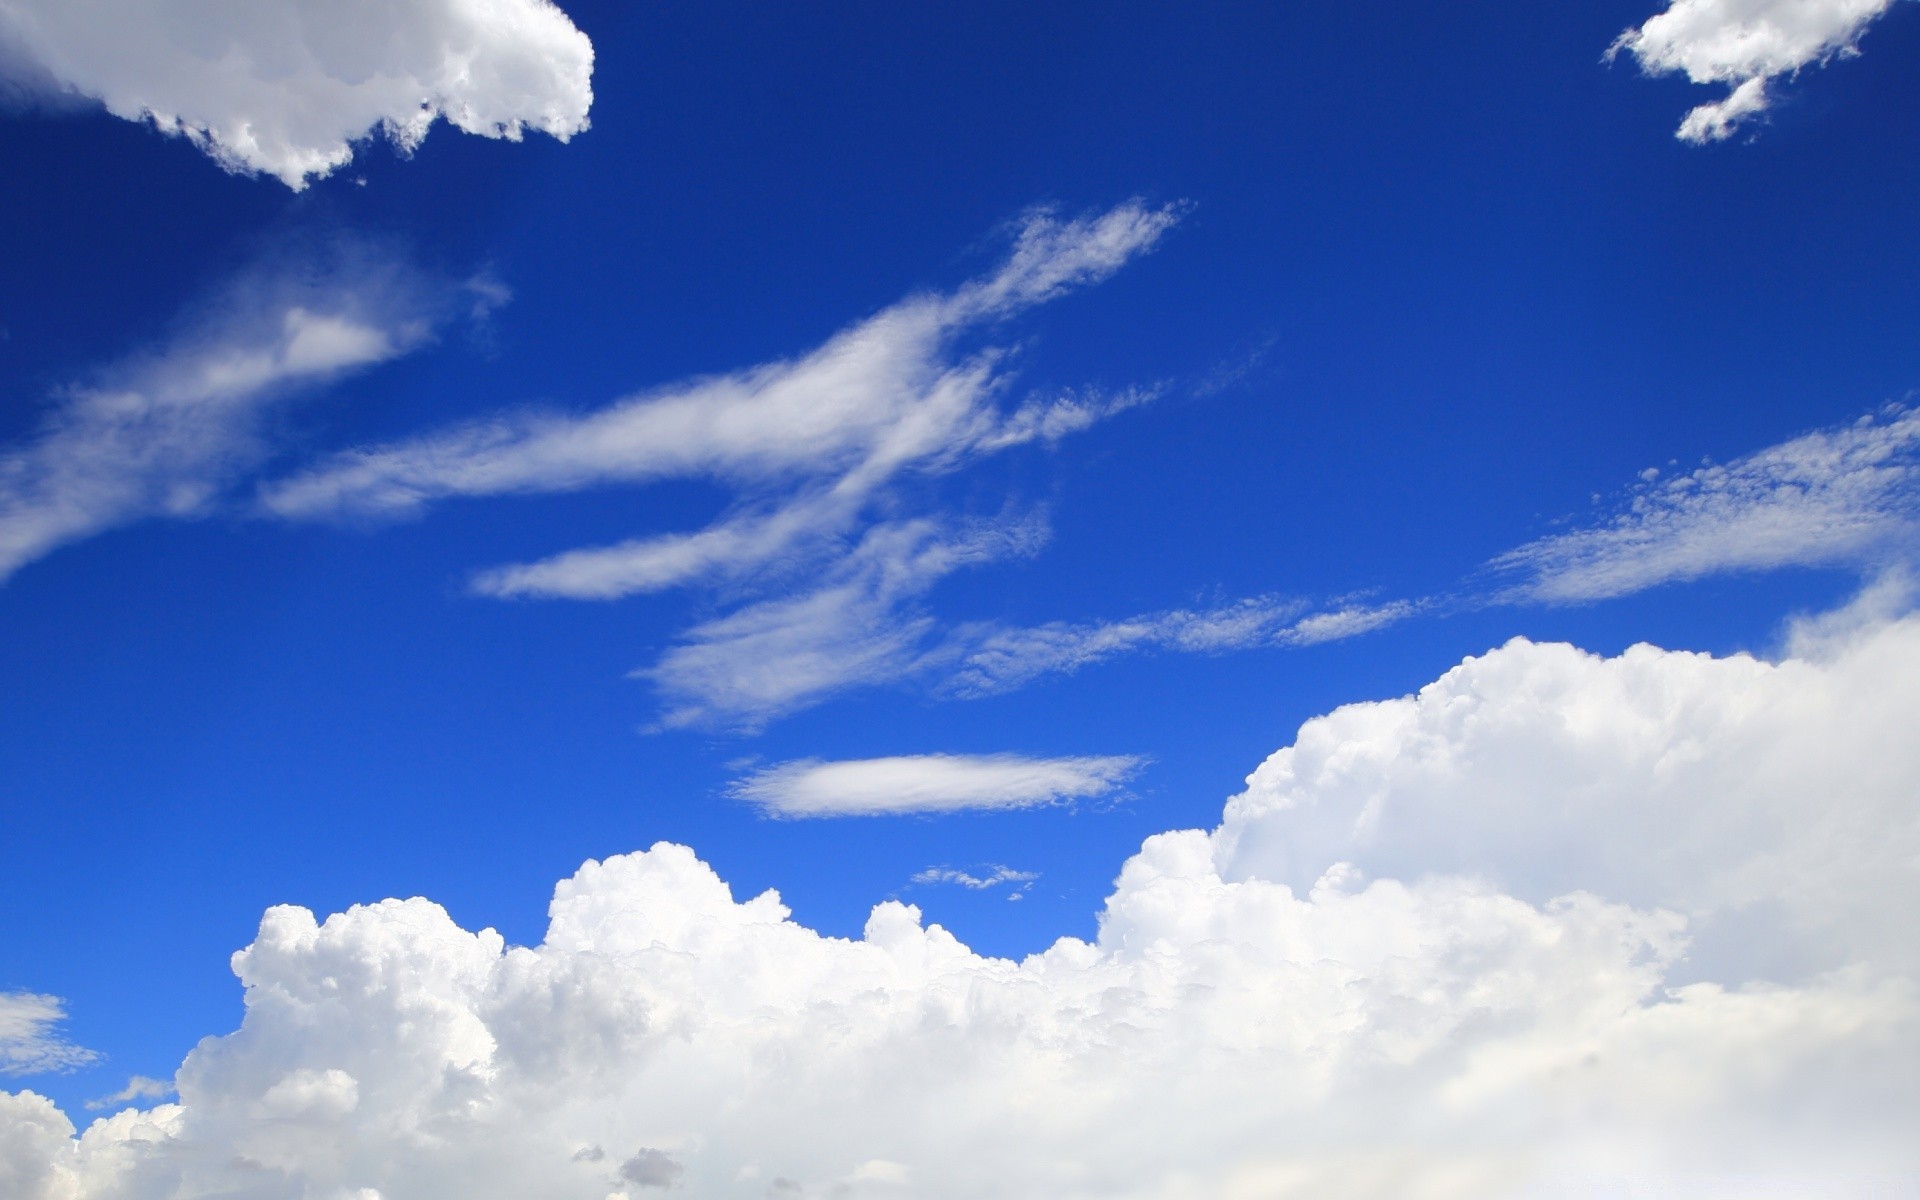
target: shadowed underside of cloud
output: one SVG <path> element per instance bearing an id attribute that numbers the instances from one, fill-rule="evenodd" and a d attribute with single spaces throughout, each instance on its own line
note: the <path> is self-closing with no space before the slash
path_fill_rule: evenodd
<path id="1" fill-rule="evenodd" d="M 311 262 L 260 267 L 237 280 L 201 315 L 152 352 L 130 359 L 58 394 L 36 433 L 21 444 L 0 448 L 0 580 L 59 546 L 148 516 L 204 516 L 236 481 L 257 469 L 273 450 L 268 432 L 272 414 L 302 392 L 409 352 L 426 342 L 449 307 L 449 290 L 381 261 L 364 247 L 338 246 Z"/>
<path id="2" fill-rule="evenodd" d="M 1110 794 L 1141 767 L 1142 759 L 1122 756 L 1035 758 L 1006 754 L 984 755 L 932 754 L 831 762 L 806 759 L 765 769 L 731 785 L 729 795 L 752 803 L 767 815 L 779 817 L 826 817 L 1024 808 Z"/>
<path id="3" fill-rule="evenodd" d="M 188 138 L 231 172 L 272 174 L 296 190 L 350 161 L 354 143 L 383 132 L 403 153 L 416 147 L 440 118 L 469 133 L 518 140 L 529 127 L 565 140 L 587 127 L 593 54 L 590 42 L 550 0 L 412 0 L 344 6 L 317 0 L 177 0 L 163 4 L 124 0 L 3 0 L 0 11 L 0 69 L 10 69 L 16 86 L 61 90 L 98 99 L 115 115 Z"/>
<path id="4" fill-rule="evenodd" d="M 1630 52 L 1649 75 L 1683 72 L 1695 84 L 1725 83 L 1733 89 L 1725 99 L 1693 108 L 1678 128 L 1676 137 L 1697 144 L 1730 138 L 1743 124 L 1770 106 L 1769 82 L 1809 67 L 1858 54 L 1858 42 L 1868 26 L 1892 7 L 1896 0 L 1670 0 L 1669 7 L 1637 28 L 1624 32 L 1607 53 L 1610 58 L 1622 51 Z"/>
<path id="5" fill-rule="evenodd" d="M 1068 937 L 1020 962 L 978 956 L 908 905 L 878 904 L 858 941 L 826 937 L 792 921 L 774 892 L 739 902 L 711 869 L 678 845 L 590 863 L 556 889 L 545 942 L 527 949 L 462 929 L 428 900 L 388 901 L 317 921 L 303 908 L 273 908 L 233 967 L 248 988 L 242 1028 L 195 1048 L 177 1075 L 179 1102 L 102 1118 L 76 1140 L 68 1117 L 35 1093 L 0 1094 L 0 1187 L 19 1200 L 190 1200 L 203 1197 L 632 1197 L 664 1183 L 712 1197 L 1307 1198 L 1888 1195 L 1918 1187 L 1920 991 L 1916 991 L 1920 756 L 1920 620 L 1860 611 L 1807 627 L 1796 656 L 1777 663 L 1638 648 L 1614 659 L 1521 640 L 1464 663 L 1412 697 L 1346 707 L 1310 722 L 1230 800 L 1219 827 L 1153 836 L 1121 869 L 1091 942 Z"/>

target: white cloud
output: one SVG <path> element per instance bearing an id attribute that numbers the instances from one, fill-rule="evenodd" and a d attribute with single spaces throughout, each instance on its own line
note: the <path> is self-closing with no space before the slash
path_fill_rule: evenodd
<path id="1" fill-rule="evenodd" d="M 985 891 L 1007 884 L 1016 885 L 1008 898 L 1016 899 L 1039 878 L 1038 873 L 1018 870 L 999 864 L 990 864 L 980 869 L 982 873 L 976 874 L 960 869 L 948 867 L 929 867 L 914 874 L 910 880 L 914 885 L 954 884 L 970 890 Z"/>
<path id="2" fill-rule="evenodd" d="M 0 992 L 0 1075 L 22 1075 L 63 1070 L 88 1064 L 98 1059 L 95 1052 L 73 1044 L 58 1034 L 56 1028 L 65 1018 L 64 1005 L 58 997 L 26 992 Z"/>
<path id="3" fill-rule="evenodd" d="M 108 1109 L 143 1100 L 162 1100 L 174 1093 L 172 1083 L 137 1074 L 130 1078 L 126 1086 L 111 1095 L 87 1102 L 85 1106 L 90 1110 Z"/>
<path id="4" fill-rule="evenodd" d="M 1807 67 L 1858 54 L 1857 42 L 1870 24 L 1892 7 L 1893 0 L 1671 0 L 1668 8 L 1635 29 L 1624 32 L 1609 51 L 1609 58 L 1625 49 L 1649 75 L 1683 72 L 1694 84 L 1726 83 L 1733 89 L 1725 99 L 1696 107 L 1687 114 L 1676 136 L 1696 144 L 1729 138 L 1746 120 L 1769 107 L 1768 82 Z"/>
<path id="5" fill-rule="evenodd" d="M 1502 599 L 1574 603 L 1619 596 L 1664 583 L 1726 572 L 1800 566 L 1842 566 L 1871 569 L 1912 555 L 1920 511 L 1920 411 L 1894 406 L 1845 426 L 1814 432 L 1722 465 L 1710 465 L 1669 478 L 1647 477 L 1630 493 L 1623 511 L 1605 524 L 1546 537 L 1500 556 L 1493 567 L 1525 576 Z"/>
<path id="6" fill-rule="evenodd" d="M 354 143 L 381 132 L 404 152 L 416 147 L 441 118 L 466 132 L 518 140 L 529 127 L 565 140 L 587 127 L 593 52 L 588 39 L 548 0 L 410 0 L 342 5 L 312 0 L 176 0 L 161 4 L 120 0 L 0 0 L 0 30 L 16 47 L 14 77 L 45 89 L 48 82 L 102 101 L 112 114 L 188 138 L 232 172 L 272 174 L 296 190 L 350 161 Z"/>
<path id="7" fill-rule="evenodd" d="M 1919 778 L 1920 620 L 1853 616 L 1823 629 L 1817 656 L 1773 663 L 1638 648 L 1614 660 L 1519 641 L 1466 663 L 1414 697 L 1349 707 L 1312 722 L 1230 802 L 1220 829 L 1153 836 L 1121 870 L 1091 942 L 1068 937 L 1020 962 L 980 957 L 899 902 L 879 904 L 858 941 L 826 937 L 793 922 L 773 892 L 740 902 L 690 850 L 670 845 L 589 864 L 556 889 L 545 942 L 527 949 L 463 929 L 427 900 L 387 901 L 317 921 L 302 908 L 273 908 L 233 966 L 248 990 L 241 1029 L 196 1047 L 178 1074 L 180 1103 L 103 1118 L 74 1141 L 66 1116 L 36 1094 L 0 1095 L 0 1192 L 20 1200 L 180 1200 L 218 1196 L 634 1197 L 666 1181 L 698 1196 L 1127 1198 L 1131 1200 L 1905 1195 L 1920 1187 L 1920 1097 L 1913 780 Z"/>
<path id="8" fill-rule="evenodd" d="M 755 804 L 765 815 L 791 818 L 906 814 L 1025 808 L 1111 794 L 1141 767 L 1142 759 L 1124 756 L 1032 758 L 1008 754 L 982 755 L 931 754 L 831 762 L 808 759 L 767 768 L 731 785 L 729 795 Z M 1013 876 L 1001 876 L 972 886 L 988 886 Z M 948 881 L 968 882 L 956 873 Z"/>
<path id="9" fill-rule="evenodd" d="M 1420 610 L 1422 602 L 1348 603 L 1316 612 L 1304 601 L 1255 596 L 1203 610 L 1173 609 L 1107 622 L 1076 623 L 1060 622 L 1021 628 L 975 625 L 955 632 L 945 653 L 929 660 L 937 666 L 958 659 L 940 688 L 955 695 L 977 697 L 1010 691 L 1048 674 L 1071 674 L 1081 668 L 1121 654 L 1160 650 L 1194 653 L 1212 653 L 1281 646 L 1309 645 L 1356 636 L 1404 619 Z"/>
<path id="10" fill-rule="evenodd" d="M 148 516 L 203 516 L 228 487 L 269 457 L 266 420 L 271 410 L 301 390 L 406 353 L 429 338 L 434 305 L 415 282 L 348 252 L 323 269 L 261 271 L 242 279 L 201 317 L 161 346 L 61 393 L 36 433 L 22 443 L 0 448 L 0 580 L 59 546 Z"/>

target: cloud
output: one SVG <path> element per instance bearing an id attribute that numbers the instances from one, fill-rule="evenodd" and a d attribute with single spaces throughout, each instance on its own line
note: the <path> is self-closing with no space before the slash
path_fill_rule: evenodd
<path id="1" fill-rule="evenodd" d="M 739 901 L 712 869 L 679 845 L 589 863 L 555 890 L 545 941 L 529 948 L 461 928 L 428 900 L 386 901 L 318 920 L 302 908 L 273 908 L 232 966 L 246 988 L 241 1028 L 198 1045 L 178 1072 L 179 1102 L 99 1119 L 76 1140 L 66 1115 L 35 1093 L 0 1094 L 0 1191 L 23 1200 L 450 1195 L 598 1200 L 671 1182 L 693 1195 L 1306 1199 L 1909 1194 L 1920 1182 L 1912 1128 L 1920 1112 L 1920 1001 L 1913 925 L 1920 746 L 1907 726 L 1920 700 L 1920 618 L 1855 615 L 1829 624 L 1814 656 L 1771 662 L 1638 648 L 1614 659 L 1520 640 L 1466 662 L 1412 697 L 1349 706 L 1315 720 L 1252 776 L 1216 828 L 1155 835 L 1121 869 L 1090 941 L 1068 937 L 1019 962 L 978 956 L 910 905 L 879 903 L 859 939 L 828 938 L 794 922 L 774 892 Z"/>
<path id="2" fill-rule="evenodd" d="M 729 795 L 755 804 L 765 815 L 790 818 L 886 815 L 1025 808 L 1110 794 L 1143 765 L 1141 758 L 1124 756 L 1031 758 L 1008 754 L 984 755 L 933 754 L 832 762 L 808 759 L 767 768 L 729 786 Z M 951 882 L 966 882 L 956 875 Z"/>
<path id="3" fill-rule="evenodd" d="M 23 1075 L 59 1071 L 89 1064 L 99 1059 L 96 1053 L 67 1041 L 56 1032 L 56 1026 L 66 1018 L 63 1002 L 57 997 L 26 992 L 0 992 L 0 1075 Z"/>
<path id="4" fill-rule="evenodd" d="M 1018 899 L 1039 877 L 1038 873 L 1016 870 L 1001 864 L 991 864 L 981 869 L 984 873 L 976 875 L 964 870 L 947 867 L 929 867 L 914 874 L 911 879 L 912 884 L 921 885 L 954 884 L 970 890 L 985 891 L 1007 884 L 1017 885 L 1009 895 L 1009 899 Z"/>
<path id="5" fill-rule="evenodd" d="M 134 1075 L 120 1091 L 99 1099 L 85 1102 L 85 1107 L 91 1110 L 108 1109 L 142 1100 L 161 1100 L 174 1094 L 173 1086 L 169 1082 L 141 1075 Z"/>
<path id="6" fill-rule="evenodd" d="M 958 631 L 937 663 L 958 659 L 939 689 L 955 696 L 976 697 L 1008 692 L 1049 674 L 1067 674 L 1120 654 L 1159 650 L 1204 653 L 1314 644 L 1360 635 L 1408 617 L 1423 608 L 1423 602 L 1348 603 L 1317 612 L 1304 601 L 1266 596 L 1243 599 L 1204 610 L 1172 609 L 1109 622 L 1074 623 L 1056 622 L 1021 629 L 979 624 Z"/>
<path id="7" fill-rule="evenodd" d="M 263 267 L 242 277 L 164 344 L 59 392 L 37 431 L 22 443 L 0 448 L 0 580 L 61 545 L 150 516 L 204 516 L 231 485 L 262 464 L 271 452 L 268 417 L 298 393 L 409 352 L 428 341 L 442 303 L 425 284 L 359 250 L 338 249 L 317 265 Z"/>
<path id="8" fill-rule="evenodd" d="M 1871 570 L 1911 555 L 1920 514 L 1920 411 L 1895 405 L 1845 426 L 1816 431 L 1723 465 L 1711 465 L 1663 479 L 1654 471 L 1629 493 L 1623 509 L 1607 523 L 1542 538 L 1494 559 L 1494 569 L 1522 576 L 1501 598 L 1552 603 L 1593 601 L 1627 594 L 1665 583 L 1721 573 L 1799 566 L 1846 566 Z"/>
<path id="9" fill-rule="evenodd" d="M 1726 99 L 1696 107 L 1687 114 L 1675 136 L 1696 144 L 1727 139 L 1746 121 L 1770 106 L 1769 82 L 1811 66 L 1859 54 L 1858 42 L 1868 26 L 1892 7 L 1894 0 L 1670 0 L 1669 8 L 1619 37 L 1607 53 L 1609 59 L 1623 50 L 1633 55 L 1645 72 L 1654 75 L 1682 72 L 1695 84 L 1724 83 L 1732 88 Z"/>
<path id="10" fill-rule="evenodd" d="M 180 0 L 164 5 L 113 0 L 5 0 L 0 3 L 0 34 L 17 52 L 0 58 L 17 83 L 45 93 L 51 80 L 69 92 L 97 98 L 115 115 L 186 137 L 231 172 L 271 174 L 296 190 L 350 161 L 355 143 L 381 133 L 403 152 L 412 151 L 440 118 L 469 133 L 519 140 L 529 127 L 565 140 L 587 128 L 593 49 L 587 37 L 547 0 L 412 0 L 341 8 L 318 0 Z"/>

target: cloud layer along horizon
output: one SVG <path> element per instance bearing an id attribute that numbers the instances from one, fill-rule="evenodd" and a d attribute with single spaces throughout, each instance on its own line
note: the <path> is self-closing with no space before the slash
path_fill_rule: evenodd
<path id="1" fill-rule="evenodd" d="M 692 850 L 669 844 L 587 865 L 556 889 L 546 941 L 528 949 L 462 929 L 428 900 L 384 901 L 318 921 L 303 908 L 273 908 L 233 966 L 248 990 L 241 1029 L 196 1047 L 177 1075 L 179 1103 L 107 1116 L 74 1141 L 68 1117 L 31 1091 L 0 1098 L 0 1191 L 23 1200 L 145 1200 L 162 1197 L 645 1197 L 671 1185 L 697 1196 L 1264 1198 L 1889 1195 L 1918 1186 L 1920 944 L 1908 916 L 1920 901 L 1920 841 L 1910 784 L 1920 773 L 1920 617 L 1887 615 L 1901 594 L 1891 582 L 1848 612 L 1802 626 L 1781 662 L 1636 648 L 1614 659 L 1520 640 L 1465 662 L 1412 697 L 1349 706 L 1310 722 L 1229 801 L 1220 827 L 1155 835 L 1122 868 L 1091 943 L 1067 937 L 1021 962 L 980 957 L 898 901 L 877 905 L 860 940 L 825 937 L 792 921 L 773 892 L 740 902 Z"/>
<path id="2" fill-rule="evenodd" d="M 381 133 L 403 152 L 412 151 L 441 118 L 468 133 L 519 140 L 528 128 L 565 140 L 587 128 L 593 59 L 592 43 L 550 0 L 415 0 L 346 6 L 310 0 L 177 0 L 164 4 L 108 0 L 0 0 L 0 67 L 11 69 L 19 86 L 60 89 L 100 100 L 117 117 L 151 123 L 162 132 L 185 136 L 231 172 L 271 174 L 296 190 L 350 161 L 356 143 Z"/>

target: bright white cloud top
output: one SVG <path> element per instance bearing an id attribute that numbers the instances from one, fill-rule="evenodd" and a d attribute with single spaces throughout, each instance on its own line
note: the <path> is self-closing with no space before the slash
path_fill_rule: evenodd
<path id="1" fill-rule="evenodd" d="M 354 143 L 382 133 L 404 152 L 416 147 L 440 118 L 469 133 L 519 140 L 528 128 L 565 140 L 587 128 L 594 54 L 588 38 L 549 0 L 427 0 L 342 4 L 311 0 L 175 0 L 162 4 L 109 0 L 2 0 L 0 29 L 36 69 L 33 74 L 100 101 L 115 115 L 187 137 L 232 172 L 272 174 L 295 190 L 351 161 Z"/>
<path id="2" fill-rule="evenodd" d="M 1068 938 L 1021 962 L 980 957 L 897 901 L 877 905 L 859 941 L 824 937 L 793 922 L 773 892 L 742 902 L 687 848 L 671 845 L 587 865 L 556 889 L 546 941 L 529 949 L 461 929 L 428 900 L 387 901 L 317 921 L 303 908 L 273 908 L 233 967 L 248 989 L 243 1027 L 194 1049 L 178 1074 L 179 1102 L 102 1118 L 75 1141 L 69 1118 L 31 1091 L 0 1098 L 0 1185 L 19 1200 L 288 1196 L 639 1197 L 670 1183 L 700 1196 L 1357 1198 L 1636 1195 L 1883 1195 L 1920 1185 L 1917 942 L 1920 840 L 1910 783 L 1920 775 L 1920 617 L 1884 619 L 1864 609 L 1801 635 L 1797 655 L 1777 663 L 1637 648 L 1614 660 L 1521 640 L 1465 663 L 1413 697 L 1347 707 L 1313 722 L 1254 774 L 1217 829 L 1156 835 L 1123 867 L 1091 943 Z"/>
<path id="3" fill-rule="evenodd" d="M 1608 54 L 1629 51 L 1649 75 L 1682 72 L 1695 84 L 1728 84 L 1732 89 L 1727 98 L 1695 107 L 1686 115 L 1675 136 L 1696 144 L 1725 139 L 1771 104 L 1768 83 L 1811 66 L 1858 54 L 1858 41 L 1871 23 L 1891 8 L 1895 0 L 1673 0 L 1665 11 L 1621 35 Z"/>
<path id="4" fill-rule="evenodd" d="M 731 785 L 729 794 L 757 805 L 766 815 L 784 817 L 829 817 L 1023 808 L 1111 794 L 1143 765 L 1141 758 L 1126 756 L 1034 758 L 1008 754 L 984 755 L 931 754 L 830 762 L 804 760 L 765 769 Z"/>
<path id="5" fill-rule="evenodd" d="M 422 281 L 355 250 L 327 255 L 326 263 L 258 270 L 234 283 L 203 315 L 153 351 L 131 359 L 58 396 L 34 437 L 0 451 L 0 583 L 24 565 L 65 544 L 147 516 L 195 517 L 211 511 L 225 489 L 266 462 L 272 447 L 265 428 L 268 414 L 304 391 L 406 353 L 427 341 L 445 300 Z"/>

